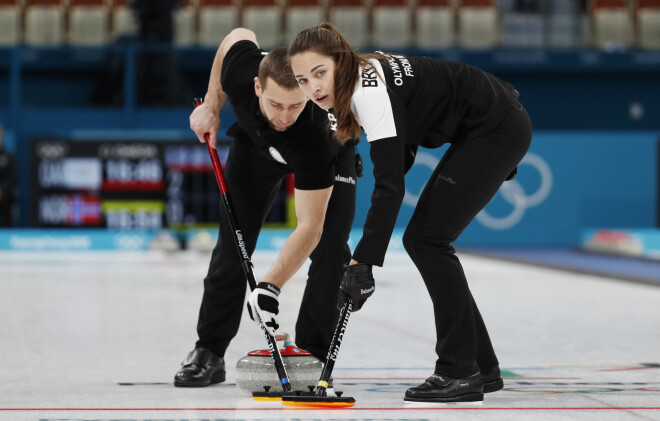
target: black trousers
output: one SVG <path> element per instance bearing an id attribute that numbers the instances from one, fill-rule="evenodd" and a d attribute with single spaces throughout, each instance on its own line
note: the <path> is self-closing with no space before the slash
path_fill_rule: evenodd
<path id="1" fill-rule="evenodd" d="M 325 361 L 338 316 L 337 300 L 344 264 L 349 262 L 351 254 L 347 244 L 354 216 L 356 184 L 336 180 L 330 199 L 320 242 L 311 255 L 311 264 L 296 326 L 295 339 L 297 345 Z M 204 291 L 197 327 L 199 339 L 196 346 L 205 346 L 222 357 L 239 327 L 244 305 L 247 283 L 228 223 L 223 204 L 221 200 L 219 238 L 213 251 L 207 275 L 204 281 Z M 248 253 L 252 255 L 256 246 L 257 238 L 283 180 L 290 173 L 285 166 L 267 159 L 240 141 L 235 141 L 230 150 L 224 172 L 236 221 L 242 232 Z M 346 147 L 338 157 L 337 172 L 344 179 L 357 180 L 354 147 Z"/>
<path id="2" fill-rule="evenodd" d="M 485 325 L 470 291 L 462 266 L 451 245 L 480 211 L 494 196 L 507 177 L 526 154 L 531 141 L 531 124 L 528 114 L 515 100 L 514 106 L 498 127 L 481 137 L 465 140 L 450 146 L 425 187 L 403 237 L 404 246 L 423 278 L 433 303 L 437 340 L 435 349 L 438 357 L 435 367 L 435 373 L 457 378 L 468 376 L 480 369 L 484 371 L 497 366 L 498 362 Z"/>

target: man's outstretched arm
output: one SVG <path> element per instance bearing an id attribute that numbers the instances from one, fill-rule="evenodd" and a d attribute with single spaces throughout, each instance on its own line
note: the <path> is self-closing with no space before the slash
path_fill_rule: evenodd
<path id="1" fill-rule="evenodd" d="M 221 84 L 221 78 L 222 66 L 226 54 L 235 43 L 244 40 L 252 41 L 258 46 L 255 34 L 250 30 L 243 28 L 236 28 L 229 33 L 223 40 L 216 53 L 210 74 L 208 87 L 204 102 L 201 106 L 195 108 L 190 117 L 190 127 L 196 134 L 200 142 L 205 143 L 205 134 L 209 133 L 209 143 L 211 147 L 217 148 L 217 136 L 220 126 L 220 111 L 225 102 L 226 96 Z"/>
<path id="2" fill-rule="evenodd" d="M 320 240 L 329 199 L 332 191 L 332 186 L 324 189 L 312 190 L 295 190 L 295 207 L 298 223 L 297 227 L 289 236 L 276 260 L 262 280 L 280 288 L 295 274 L 312 252 Z"/>

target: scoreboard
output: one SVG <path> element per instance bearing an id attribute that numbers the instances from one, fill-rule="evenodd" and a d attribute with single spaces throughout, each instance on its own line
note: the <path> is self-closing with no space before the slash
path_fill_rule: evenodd
<path id="1" fill-rule="evenodd" d="M 219 215 L 219 192 L 206 146 L 192 139 L 175 141 L 34 139 L 32 143 L 32 206 L 31 225 L 37 227 L 86 227 L 120 229 L 177 229 L 201 227 L 217 224 Z M 289 225 L 290 215 L 288 209 L 289 188 L 285 183 L 267 220 L 278 225 Z M 217 150 L 222 166 L 226 161 L 230 142 L 220 141 Z"/>

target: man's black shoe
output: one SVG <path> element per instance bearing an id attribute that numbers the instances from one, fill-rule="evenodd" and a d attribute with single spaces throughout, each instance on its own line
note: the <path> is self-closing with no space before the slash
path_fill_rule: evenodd
<path id="1" fill-rule="evenodd" d="M 218 356 L 207 348 L 199 347 L 190 352 L 187 357 L 182 363 L 183 368 L 175 374 L 174 385 L 178 387 L 205 387 L 217 383 L 225 381 L 226 372 L 224 359 Z"/>
<path id="2" fill-rule="evenodd" d="M 502 389 L 504 385 L 503 379 L 501 377 L 501 373 L 498 365 L 493 368 L 482 372 L 483 388 L 483 393 L 490 393 L 498 391 Z"/>
<path id="3" fill-rule="evenodd" d="M 474 374 L 465 378 L 451 378 L 438 374 L 434 374 L 430 377 L 422 384 L 418 386 L 410 388 L 406 391 L 404 401 L 413 402 L 437 402 L 444 403 L 467 402 L 483 402 L 483 385 L 480 371 Z"/>

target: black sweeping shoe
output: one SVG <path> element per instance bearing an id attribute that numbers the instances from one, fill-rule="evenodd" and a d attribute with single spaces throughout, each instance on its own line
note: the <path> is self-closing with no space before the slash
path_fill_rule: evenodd
<path id="1" fill-rule="evenodd" d="M 446 403 L 469 402 L 483 402 L 483 386 L 481 374 L 482 373 L 478 372 L 465 378 L 452 378 L 437 374 L 434 374 L 430 377 L 422 384 L 418 386 L 410 388 L 406 391 L 404 401 L 411 402 L 431 402 Z"/>
<path id="2" fill-rule="evenodd" d="M 504 384 L 499 367 L 498 365 L 493 368 L 482 372 L 483 389 L 483 393 L 490 393 L 498 391 L 503 389 Z"/>
<path id="3" fill-rule="evenodd" d="M 178 387 L 205 387 L 217 383 L 225 381 L 226 372 L 224 359 L 218 356 L 210 350 L 203 347 L 199 347 L 190 352 L 187 357 L 182 363 L 183 368 L 177 372 L 174 378 L 174 385 Z"/>

